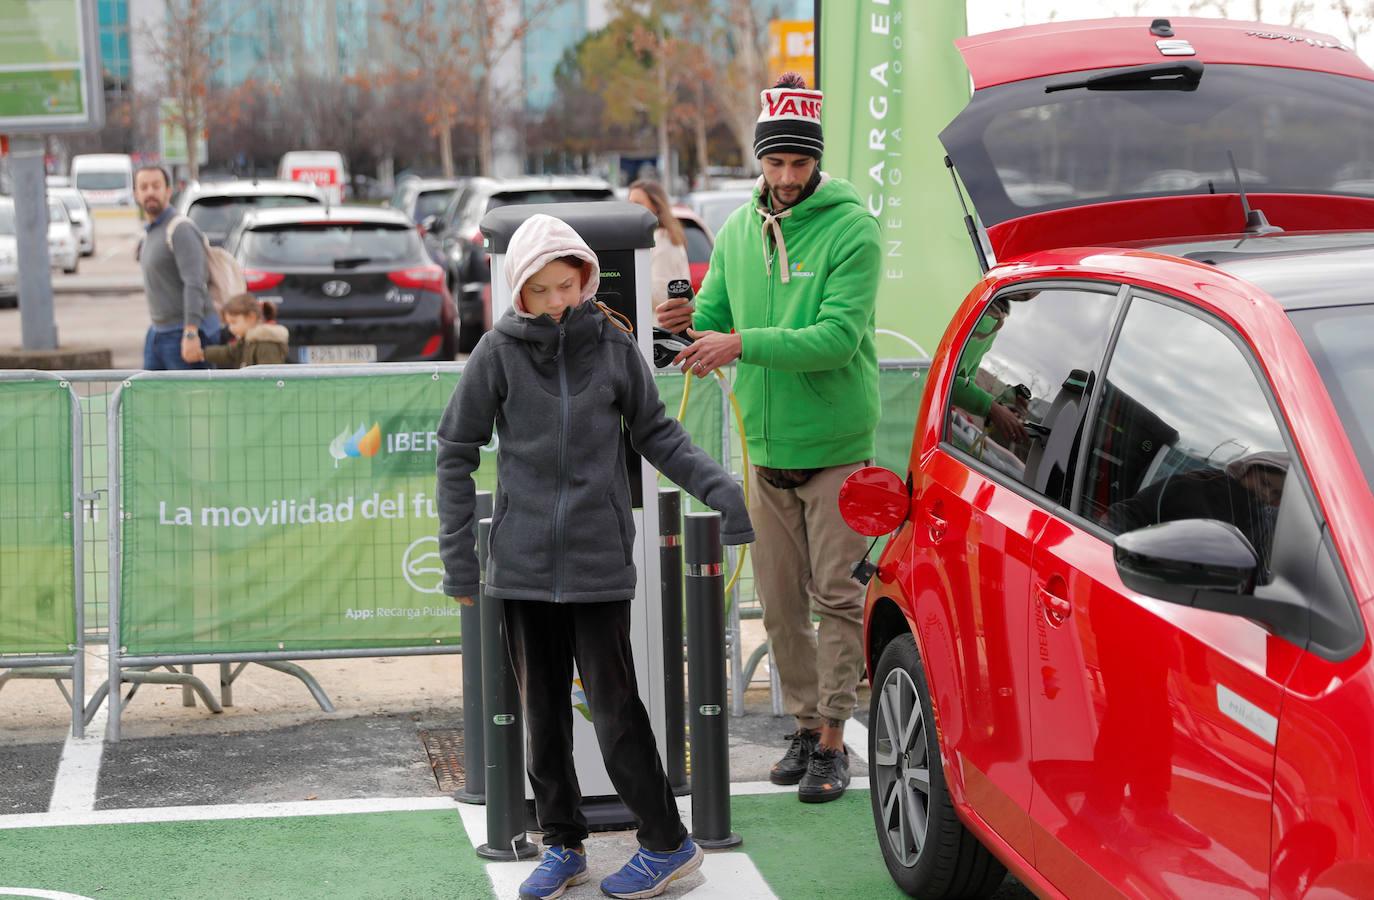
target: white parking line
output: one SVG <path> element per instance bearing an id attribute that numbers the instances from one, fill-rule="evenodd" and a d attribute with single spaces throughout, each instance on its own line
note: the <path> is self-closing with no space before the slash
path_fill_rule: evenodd
<path id="1" fill-rule="evenodd" d="M 851 718 L 846 725 L 847 738 L 846 743 L 851 751 L 851 755 L 863 762 L 868 764 L 867 753 L 869 738 L 868 730 L 864 724 L 856 719 Z"/>
<path id="2" fill-rule="evenodd" d="M 103 752 L 108 708 L 102 704 L 86 730 L 85 737 L 78 739 L 69 735 L 66 740 L 55 777 L 48 812 L 54 814 L 83 813 L 94 809 L 99 774 Z"/>
<path id="3" fill-rule="evenodd" d="M 103 810 L 69 813 L 43 813 L 0 816 L 0 830 L 43 827 L 247 819 L 437 810 L 452 810 L 457 804 L 449 797 L 406 797 L 323 801 L 299 801 L 272 803 L 169 807 Z"/>

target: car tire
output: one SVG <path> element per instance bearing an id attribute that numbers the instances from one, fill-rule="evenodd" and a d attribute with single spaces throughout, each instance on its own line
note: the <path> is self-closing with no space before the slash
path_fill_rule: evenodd
<path id="1" fill-rule="evenodd" d="M 1004 881 L 1006 869 L 957 818 L 947 789 L 925 671 L 913 637 L 908 633 L 896 637 L 884 648 L 874 674 L 869 724 L 870 795 L 875 827 L 885 863 L 894 882 L 908 895 L 929 899 L 990 897 Z"/>
<path id="2" fill-rule="evenodd" d="M 7 309 L 18 308 L 19 303 L 18 296 L 0 296 L 0 309 Z"/>
<path id="3" fill-rule="evenodd" d="M 64 268 L 63 270 L 64 274 L 70 275 L 77 274 L 79 269 L 79 261 L 73 264 L 70 268 Z"/>

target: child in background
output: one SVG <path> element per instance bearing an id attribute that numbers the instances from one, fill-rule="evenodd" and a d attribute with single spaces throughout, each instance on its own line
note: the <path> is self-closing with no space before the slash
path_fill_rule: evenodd
<path id="1" fill-rule="evenodd" d="M 740 486 L 666 414 L 651 373 L 627 329 L 594 299 L 599 282 L 598 258 L 569 224 L 547 215 L 533 215 L 514 233 L 504 262 L 514 305 L 476 345 L 438 429 L 438 496 L 445 593 L 470 606 L 479 589 L 473 473 L 494 429 L 499 436 L 497 492 L 484 597 L 503 600 L 506 630 L 528 728 L 528 770 L 546 848 L 542 861 L 518 892 L 525 900 L 548 900 L 589 878 L 583 842 L 588 835 L 574 763 L 570 689 L 576 662 L 605 765 L 618 794 L 639 822 L 639 850 L 624 867 L 601 882 L 603 893 L 616 898 L 648 898 L 662 893 L 670 882 L 700 868 L 702 852 L 684 829 L 637 686 L 630 642 L 630 605 L 636 591 L 634 530 L 621 424 L 644 459 L 707 505 L 723 512 L 722 539 L 727 545 L 752 542 L 754 535 Z"/>
<path id="2" fill-rule="evenodd" d="M 275 307 L 269 302 L 260 302 L 252 294 L 244 293 L 233 296 L 221 310 L 226 323 L 235 340 L 228 344 L 202 347 L 202 359 L 220 368 L 240 368 L 255 365 L 272 365 L 287 362 L 289 334 L 285 327 L 275 323 Z"/>

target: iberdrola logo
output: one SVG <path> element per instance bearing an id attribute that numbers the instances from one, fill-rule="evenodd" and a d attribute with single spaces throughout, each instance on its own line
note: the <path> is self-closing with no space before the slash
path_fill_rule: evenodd
<path id="1" fill-rule="evenodd" d="M 347 428 L 334 438 L 329 447 L 329 452 L 335 461 L 336 469 L 339 462 L 347 458 L 374 457 L 380 451 L 382 434 L 379 424 L 374 422 L 369 430 L 364 423 L 352 434 Z"/>
<path id="2" fill-rule="evenodd" d="M 574 679 L 571 695 L 572 705 L 588 722 L 592 722 L 592 718 L 581 679 Z"/>

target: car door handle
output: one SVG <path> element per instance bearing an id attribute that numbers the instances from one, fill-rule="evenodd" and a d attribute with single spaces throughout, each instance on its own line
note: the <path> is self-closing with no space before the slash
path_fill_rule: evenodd
<path id="1" fill-rule="evenodd" d="M 937 502 L 926 510 L 926 517 L 928 533 L 932 544 L 938 543 L 945 538 L 948 528 L 948 522 L 942 515 L 942 505 Z"/>
<path id="2" fill-rule="evenodd" d="M 1052 592 L 1042 584 L 1037 590 L 1037 597 L 1044 611 L 1045 618 L 1050 625 L 1057 627 L 1063 625 L 1072 613 L 1072 604 L 1068 599 Z"/>

